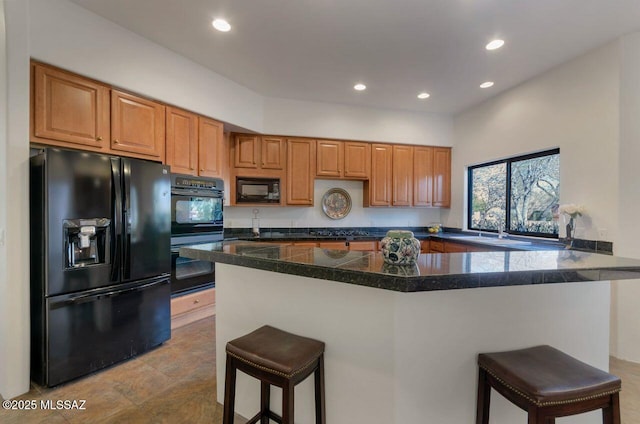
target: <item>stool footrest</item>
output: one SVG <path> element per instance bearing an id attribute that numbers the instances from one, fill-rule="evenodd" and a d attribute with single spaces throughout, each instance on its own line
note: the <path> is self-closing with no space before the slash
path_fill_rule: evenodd
<path id="1" fill-rule="evenodd" d="M 282 417 L 275 413 L 271 411 L 269 411 L 265 414 L 269 417 L 269 419 L 274 421 L 279 424 L 282 424 Z M 262 412 L 258 412 L 257 414 L 246 422 L 246 424 L 257 424 L 263 416 Z"/>

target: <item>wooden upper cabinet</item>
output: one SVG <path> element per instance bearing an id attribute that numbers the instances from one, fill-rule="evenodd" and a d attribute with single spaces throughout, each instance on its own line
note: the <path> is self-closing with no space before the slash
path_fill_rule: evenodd
<path id="1" fill-rule="evenodd" d="M 433 148 L 424 146 L 414 146 L 413 163 L 414 182 L 413 185 L 413 206 L 428 207 L 433 206 Z"/>
<path id="2" fill-rule="evenodd" d="M 364 206 L 390 206 L 392 201 L 392 146 L 385 144 L 371 144 L 371 177 L 367 184 L 365 184 L 364 197 Z"/>
<path id="3" fill-rule="evenodd" d="M 36 63 L 32 66 L 32 106 L 33 110 L 32 135 L 33 141 L 43 141 L 37 138 L 47 139 L 44 143 L 94 150 L 109 151 L 110 132 L 109 87 L 91 80 Z"/>
<path id="4" fill-rule="evenodd" d="M 393 196 L 392 206 L 411 206 L 413 197 L 413 147 L 404 145 L 394 145 L 392 154 Z"/>
<path id="5" fill-rule="evenodd" d="M 127 93 L 112 89 L 111 102 L 111 149 L 115 152 L 119 151 L 133 153 L 141 156 L 155 159 L 164 160 L 165 130 L 165 108 L 162 104 Z"/>
<path id="6" fill-rule="evenodd" d="M 198 174 L 198 116 L 192 113 L 179 109 L 171 107 L 166 107 L 166 162 L 171 168 L 171 172 L 178 173 L 196 175 Z"/>
<path id="7" fill-rule="evenodd" d="M 451 193 L 450 181 L 451 179 L 451 149 L 446 147 L 433 147 L 433 158 L 434 178 L 433 182 L 434 186 L 433 191 L 433 206 L 444 207 L 450 207 Z"/>
<path id="8" fill-rule="evenodd" d="M 371 147 L 369 143 L 355 142 L 332 140 L 317 140 L 317 157 L 316 176 L 323 178 L 348 179 L 357 179 L 364 180 L 368 179 L 370 175 L 371 153 Z"/>
<path id="9" fill-rule="evenodd" d="M 287 174 L 286 183 L 287 187 L 286 202 L 289 205 L 298 205 L 313 206 L 314 200 L 314 185 L 316 158 L 316 149 L 315 140 L 303 139 L 287 139 Z"/>
<path id="10" fill-rule="evenodd" d="M 344 176 L 344 142 L 340 141 L 324 140 L 318 140 L 316 145 L 317 147 L 316 176 L 321 177 L 327 177 L 340 178 Z"/>
<path id="11" fill-rule="evenodd" d="M 258 161 L 260 152 L 259 149 L 259 136 L 253 135 L 245 135 L 239 134 L 235 136 L 234 147 L 234 166 L 237 168 L 251 168 L 258 169 Z"/>
<path id="12" fill-rule="evenodd" d="M 224 178 L 225 174 L 225 167 L 228 171 L 228 161 L 227 157 L 228 151 L 225 145 L 223 127 L 222 123 L 209 118 L 199 117 L 198 120 L 199 127 L 198 148 L 199 152 L 198 156 L 198 160 L 199 175 L 202 176 Z"/>
<path id="13" fill-rule="evenodd" d="M 281 137 L 265 136 L 241 134 L 236 134 L 234 138 L 234 168 L 246 168 L 256 170 L 248 173 L 249 174 L 261 174 L 260 170 L 268 170 L 267 175 L 271 170 L 278 171 L 283 171 L 285 166 L 286 156 L 285 139 Z M 237 174 L 247 174 L 248 171 L 238 171 Z"/>
<path id="14" fill-rule="evenodd" d="M 343 175 L 345 178 L 364 179 L 370 179 L 371 159 L 371 143 L 355 142 L 346 141 L 344 144 L 344 171 Z"/>
<path id="15" fill-rule="evenodd" d="M 261 160 L 260 164 L 262 169 L 271 169 L 280 170 L 284 169 L 285 163 L 285 157 L 286 153 L 285 148 L 285 140 L 279 137 L 263 136 L 261 139 L 262 150 L 261 148 Z"/>

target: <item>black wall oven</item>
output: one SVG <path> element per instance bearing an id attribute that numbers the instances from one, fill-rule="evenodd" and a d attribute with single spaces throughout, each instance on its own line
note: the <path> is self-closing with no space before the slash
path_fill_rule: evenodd
<path id="1" fill-rule="evenodd" d="M 213 287 L 215 282 L 215 265 L 211 262 L 179 257 L 179 251 L 180 246 L 215 242 L 223 240 L 223 190 L 224 184 L 222 180 L 216 178 L 196 177 L 188 175 L 171 174 L 171 291 L 173 295 L 208 287 Z"/>

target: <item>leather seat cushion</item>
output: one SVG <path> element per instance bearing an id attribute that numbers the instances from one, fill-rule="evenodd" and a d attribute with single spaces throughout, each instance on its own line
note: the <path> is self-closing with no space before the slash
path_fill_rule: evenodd
<path id="1" fill-rule="evenodd" d="M 478 365 L 509 388 L 539 406 L 570 403 L 614 393 L 621 389 L 621 380 L 617 377 L 580 361 L 550 346 L 543 345 L 520 350 L 492 353 L 483 353 L 478 356 Z"/>
<path id="2" fill-rule="evenodd" d="M 317 340 L 292 334 L 270 326 L 264 326 L 254 331 L 227 343 L 226 350 L 231 355 L 244 362 L 286 377 L 290 377 L 304 370 L 324 352 L 325 343 Z"/>

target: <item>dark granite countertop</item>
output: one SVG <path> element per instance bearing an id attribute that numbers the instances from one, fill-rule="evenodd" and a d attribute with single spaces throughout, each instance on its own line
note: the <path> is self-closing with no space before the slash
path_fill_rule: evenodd
<path id="1" fill-rule="evenodd" d="M 403 292 L 409 292 L 503 286 L 630 279 L 640 279 L 640 260 L 568 250 L 508 251 L 431 254 L 421 254 L 416 264 L 411 266 L 398 266 L 386 264 L 380 252 L 347 251 L 238 240 L 189 246 L 180 248 L 180 256 L 253 268 Z"/>
<path id="2" fill-rule="evenodd" d="M 565 244 L 552 240 L 534 240 L 523 238 L 509 237 L 501 240 L 497 236 L 485 234 L 479 238 L 476 233 L 464 233 L 460 232 L 442 233 L 414 232 L 414 236 L 420 240 L 430 239 L 449 240 L 459 243 L 485 247 L 489 246 L 498 250 L 556 250 L 565 249 Z M 240 233 L 226 239 L 231 240 L 274 242 L 313 241 L 319 242 L 326 241 L 378 241 L 385 237 L 386 232 L 371 232 L 365 235 L 316 235 L 305 232 L 276 232 L 266 231 L 261 233 L 260 237 L 256 237 L 248 233 Z"/>

